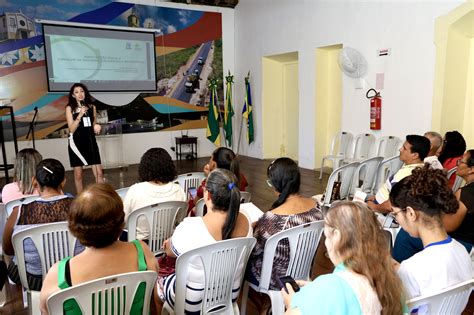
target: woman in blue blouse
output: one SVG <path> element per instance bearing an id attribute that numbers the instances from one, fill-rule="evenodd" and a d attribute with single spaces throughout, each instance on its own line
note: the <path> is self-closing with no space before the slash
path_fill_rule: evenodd
<path id="1" fill-rule="evenodd" d="M 362 203 L 352 202 L 339 202 L 326 213 L 324 233 L 326 238 L 325 243 L 330 259 L 336 267 L 332 274 L 322 275 L 311 282 L 297 281 L 302 288 L 296 294 L 288 283 L 286 285 L 288 293 L 281 289 L 288 310 L 285 314 L 402 314 L 402 284 L 397 276 L 390 258 L 389 249 L 382 229 L 373 212 Z"/>

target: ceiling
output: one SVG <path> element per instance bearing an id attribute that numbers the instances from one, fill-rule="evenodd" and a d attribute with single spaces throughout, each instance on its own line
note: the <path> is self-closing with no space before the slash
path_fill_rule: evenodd
<path id="1" fill-rule="evenodd" d="M 239 0 L 171 0 L 171 2 L 179 3 L 183 3 L 197 5 L 217 6 L 222 7 L 226 7 L 233 8 L 237 5 Z"/>

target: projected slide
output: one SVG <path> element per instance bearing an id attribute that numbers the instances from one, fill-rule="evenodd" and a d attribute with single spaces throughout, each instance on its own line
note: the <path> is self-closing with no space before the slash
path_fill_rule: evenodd
<path id="1" fill-rule="evenodd" d="M 154 47 L 154 38 L 153 33 L 141 33 L 105 30 L 96 30 L 84 28 L 70 28 L 66 35 L 63 29 L 61 32 L 45 34 L 45 43 L 47 58 L 48 80 L 51 91 L 65 91 L 75 82 L 81 82 L 87 85 L 91 91 L 137 91 L 156 90 L 156 79 Z M 82 31 L 82 36 L 77 36 L 78 30 Z"/>

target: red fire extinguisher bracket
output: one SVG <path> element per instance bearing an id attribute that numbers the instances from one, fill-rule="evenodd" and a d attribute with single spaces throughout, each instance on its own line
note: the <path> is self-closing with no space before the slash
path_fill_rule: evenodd
<path id="1" fill-rule="evenodd" d="M 382 102 L 382 98 L 380 94 L 380 92 L 378 92 L 374 89 L 369 89 L 366 94 L 366 98 L 370 99 L 370 129 L 373 130 L 380 130 L 381 128 L 381 118 Z"/>

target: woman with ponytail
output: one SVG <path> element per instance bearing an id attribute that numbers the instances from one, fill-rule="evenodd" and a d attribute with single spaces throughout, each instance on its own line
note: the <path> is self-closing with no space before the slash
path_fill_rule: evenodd
<path id="1" fill-rule="evenodd" d="M 269 165 L 267 171 L 267 183 L 275 192 L 278 198 L 273 204 L 271 209 L 264 214 L 256 223 L 254 230 L 254 236 L 257 240 L 256 244 L 250 257 L 247 273 L 247 277 L 249 281 L 257 285 L 260 280 L 264 248 L 267 240 L 273 235 L 281 231 L 303 224 L 324 219 L 320 210 L 316 208 L 317 205 L 315 199 L 304 197 L 299 194 L 300 184 L 300 173 L 297 165 L 291 158 L 284 158 L 278 158 Z M 279 290 L 280 286 L 278 278 L 286 275 L 286 271 L 289 261 L 289 243 L 286 241 L 282 241 L 277 246 L 270 285 L 270 289 L 275 290 Z"/>
<path id="2" fill-rule="evenodd" d="M 176 257 L 193 249 L 214 243 L 218 241 L 233 238 L 251 236 L 252 232 L 248 219 L 239 212 L 240 204 L 240 191 L 237 184 L 237 179 L 233 173 L 227 170 L 217 168 L 210 173 L 207 179 L 204 191 L 204 198 L 208 211 L 204 217 L 187 217 L 178 225 L 172 237 L 164 243 L 166 255 L 172 257 Z M 203 294 L 204 276 L 201 261 L 197 258 L 189 267 L 189 274 L 186 297 L 186 312 L 199 312 Z M 158 289 L 161 299 L 167 302 L 170 306 L 174 306 L 175 291 L 174 293 L 175 273 L 158 280 Z M 240 282 L 237 278 L 234 290 L 236 300 L 239 290 Z"/>
<path id="3" fill-rule="evenodd" d="M 5 226 L 3 238 L 3 248 L 5 253 L 9 255 L 13 255 L 14 251 L 12 243 L 12 235 L 16 232 L 41 224 L 63 221 L 67 221 L 68 211 L 73 199 L 72 197 L 63 193 L 63 188 L 66 182 L 65 175 L 65 170 L 62 164 L 58 160 L 52 159 L 45 159 L 37 165 L 35 175 L 33 179 L 34 186 L 39 189 L 40 195 L 38 199 L 30 203 L 21 205 L 14 208 Z M 25 256 L 28 282 L 30 283 L 30 288 L 34 290 L 40 290 L 42 285 L 42 274 L 41 265 L 37 251 L 31 240 L 27 239 L 25 242 Z M 10 278 L 16 283 L 20 283 L 17 267 L 14 263 L 11 263 L 8 269 Z"/>

